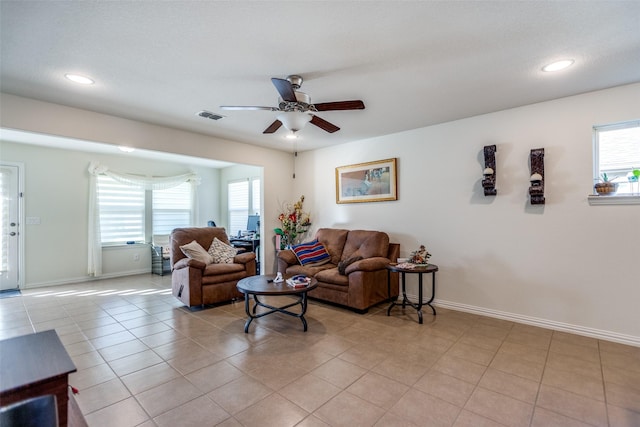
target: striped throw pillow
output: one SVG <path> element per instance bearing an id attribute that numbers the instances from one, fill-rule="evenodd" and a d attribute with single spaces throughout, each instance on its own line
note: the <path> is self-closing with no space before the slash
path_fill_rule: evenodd
<path id="1" fill-rule="evenodd" d="M 330 261 L 330 256 L 322 243 L 318 242 L 317 240 L 292 246 L 292 250 L 296 256 L 301 265 L 306 266 L 317 266 L 325 264 Z"/>

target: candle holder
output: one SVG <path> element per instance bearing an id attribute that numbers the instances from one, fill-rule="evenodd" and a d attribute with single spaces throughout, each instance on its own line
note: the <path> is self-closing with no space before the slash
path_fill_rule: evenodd
<path id="1" fill-rule="evenodd" d="M 545 204 L 544 189 L 544 151 L 543 147 L 538 149 L 532 149 L 530 155 L 530 171 L 531 171 L 529 192 L 530 198 L 530 202 L 532 205 Z"/>
<path id="2" fill-rule="evenodd" d="M 498 193 L 495 187 L 496 183 L 496 175 L 495 171 L 496 167 L 495 155 L 496 149 L 496 145 L 491 145 L 489 146 L 484 146 L 484 150 L 485 168 L 483 172 L 483 177 L 482 184 L 484 191 L 484 196 L 494 196 Z"/>

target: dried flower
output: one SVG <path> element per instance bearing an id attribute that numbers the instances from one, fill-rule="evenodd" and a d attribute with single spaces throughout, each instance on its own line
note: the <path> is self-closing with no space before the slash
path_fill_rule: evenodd
<path id="1" fill-rule="evenodd" d="M 412 252 L 409 262 L 415 264 L 427 264 L 428 260 L 431 256 L 431 254 L 427 251 L 425 246 L 421 245 L 417 251 Z"/>
<path id="2" fill-rule="evenodd" d="M 282 227 L 274 229 L 275 233 L 281 236 L 281 248 L 294 243 L 296 238 L 297 237 L 305 233 L 311 225 L 310 214 L 303 211 L 304 196 L 301 196 L 299 200 L 292 205 L 288 203 L 283 204 L 282 210 L 278 217 Z"/>

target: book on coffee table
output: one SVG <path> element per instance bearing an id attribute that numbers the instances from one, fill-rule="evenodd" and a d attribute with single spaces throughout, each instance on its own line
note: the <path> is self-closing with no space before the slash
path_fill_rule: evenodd
<path id="1" fill-rule="evenodd" d="M 286 280 L 288 286 L 295 288 L 304 288 L 310 285 L 311 279 L 305 276 L 300 275 L 292 277 Z"/>

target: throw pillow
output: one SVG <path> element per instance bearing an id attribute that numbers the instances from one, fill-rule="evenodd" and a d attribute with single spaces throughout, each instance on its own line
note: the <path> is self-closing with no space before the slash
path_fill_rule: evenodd
<path id="1" fill-rule="evenodd" d="M 316 240 L 292 246 L 292 250 L 296 256 L 301 265 L 306 266 L 317 266 L 325 264 L 329 262 L 331 258 L 323 244 Z"/>
<path id="2" fill-rule="evenodd" d="M 346 268 L 351 264 L 355 262 L 363 259 L 363 257 L 359 256 L 355 256 L 339 262 L 338 264 L 338 268 L 339 274 L 344 275 L 346 274 Z"/>
<path id="3" fill-rule="evenodd" d="M 189 258 L 197 260 L 202 262 L 206 264 L 212 264 L 212 258 L 210 254 L 194 239 L 193 241 L 185 245 L 180 246 L 181 251 Z"/>
<path id="4" fill-rule="evenodd" d="M 208 252 L 211 256 L 213 260 L 213 263 L 233 263 L 234 257 L 237 255 L 238 249 L 228 245 L 215 237 L 210 247 Z"/>

